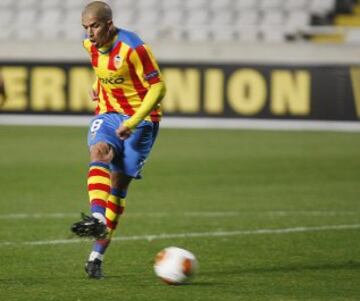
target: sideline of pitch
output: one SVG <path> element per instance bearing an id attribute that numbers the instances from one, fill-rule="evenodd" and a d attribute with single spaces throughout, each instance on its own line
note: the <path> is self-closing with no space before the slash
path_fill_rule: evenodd
<path id="1" fill-rule="evenodd" d="M 311 131 L 329 131 L 352 132 L 360 132 L 360 123 L 356 121 L 331 121 L 309 120 L 286 120 L 264 119 L 234 118 L 208 118 L 164 117 L 162 123 L 162 128 L 175 128 L 184 129 L 188 128 L 195 129 L 238 129 L 273 130 Z M 15 125 L 38 126 L 88 126 L 91 116 L 52 115 L 41 115 L 29 114 L 25 115 L 19 114 L 0 114 L 0 125 Z"/>
<path id="2" fill-rule="evenodd" d="M 217 237 L 245 236 L 252 235 L 281 234 L 312 232 L 327 231 L 332 230 L 336 231 L 343 230 L 352 230 L 360 228 L 360 224 L 351 224 L 347 225 L 329 225 L 309 227 L 277 228 L 271 228 L 247 230 L 225 231 L 203 232 L 184 233 L 161 234 L 130 236 L 115 237 L 112 241 L 150 241 L 167 239 L 188 238 Z M 0 242 L 0 247 L 9 246 L 32 246 L 47 245 L 70 244 L 85 242 L 90 240 L 76 239 L 64 239 L 60 240 L 29 241 L 15 242 Z"/>

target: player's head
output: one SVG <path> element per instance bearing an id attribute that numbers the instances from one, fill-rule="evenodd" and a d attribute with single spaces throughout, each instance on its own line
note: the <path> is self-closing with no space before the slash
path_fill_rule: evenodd
<path id="1" fill-rule="evenodd" d="M 83 10 L 82 15 L 82 24 L 85 29 L 88 36 L 91 42 L 97 47 L 101 47 L 112 39 L 114 30 L 114 27 L 112 19 L 112 11 L 109 5 L 103 2 L 99 1 L 93 1 L 86 6 Z"/>

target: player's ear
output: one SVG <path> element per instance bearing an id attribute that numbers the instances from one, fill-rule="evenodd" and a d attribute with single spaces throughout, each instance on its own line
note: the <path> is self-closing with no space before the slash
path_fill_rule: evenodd
<path id="1" fill-rule="evenodd" d="M 107 27 L 110 29 L 111 29 L 115 26 L 114 25 L 112 20 L 109 20 L 105 23 L 107 23 Z"/>

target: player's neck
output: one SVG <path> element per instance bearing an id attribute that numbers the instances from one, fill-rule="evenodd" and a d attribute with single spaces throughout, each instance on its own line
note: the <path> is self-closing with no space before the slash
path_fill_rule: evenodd
<path id="1" fill-rule="evenodd" d="M 117 38 L 117 32 L 118 32 L 117 28 L 114 27 L 110 32 L 109 34 L 109 38 L 107 42 L 105 44 L 98 48 L 99 51 L 103 53 L 108 51 L 108 50 L 112 48 L 113 45 Z"/>

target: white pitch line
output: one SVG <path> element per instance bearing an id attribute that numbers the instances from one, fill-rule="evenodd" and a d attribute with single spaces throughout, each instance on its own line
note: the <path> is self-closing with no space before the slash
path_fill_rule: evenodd
<path id="1" fill-rule="evenodd" d="M 183 233 L 169 233 L 148 235 L 128 236 L 117 237 L 113 238 L 113 241 L 140 241 L 142 240 L 149 241 L 166 239 L 189 238 L 214 237 L 220 237 L 241 236 L 250 235 L 281 234 L 294 233 L 313 232 L 334 230 L 338 231 L 343 230 L 360 229 L 360 224 L 352 224 L 348 225 L 329 225 L 310 227 L 305 227 L 281 228 L 277 229 L 271 228 L 248 230 L 226 231 L 203 232 Z M 84 242 L 88 240 L 76 239 L 63 239 L 59 240 L 30 241 L 16 242 L 0 242 L 0 247 L 7 246 L 23 246 L 25 245 L 30 246 L 47 245 L 72 244 Z"/>
<path id="2" fill-rule="evenodd" d="M 277 217 L 286 216 L 331 216 L 347 216 L 360 215 L 360 211 L 311 211 L 288 211 L 280 210 L 278 211 L 204 211 L 182 212 L 142 212 L 126 213 L 126 218 L 137 218 L 148 217 L 152 218 L 173 217 L 181 216 L 182 217 L 229 217 L 262 215 L 263 216 Z M 52 219 L 75 218 L 80 218 L 80 213 L 12 213 L 10 214 L 0 214 L 0 220 L 34 219 Z"/>

